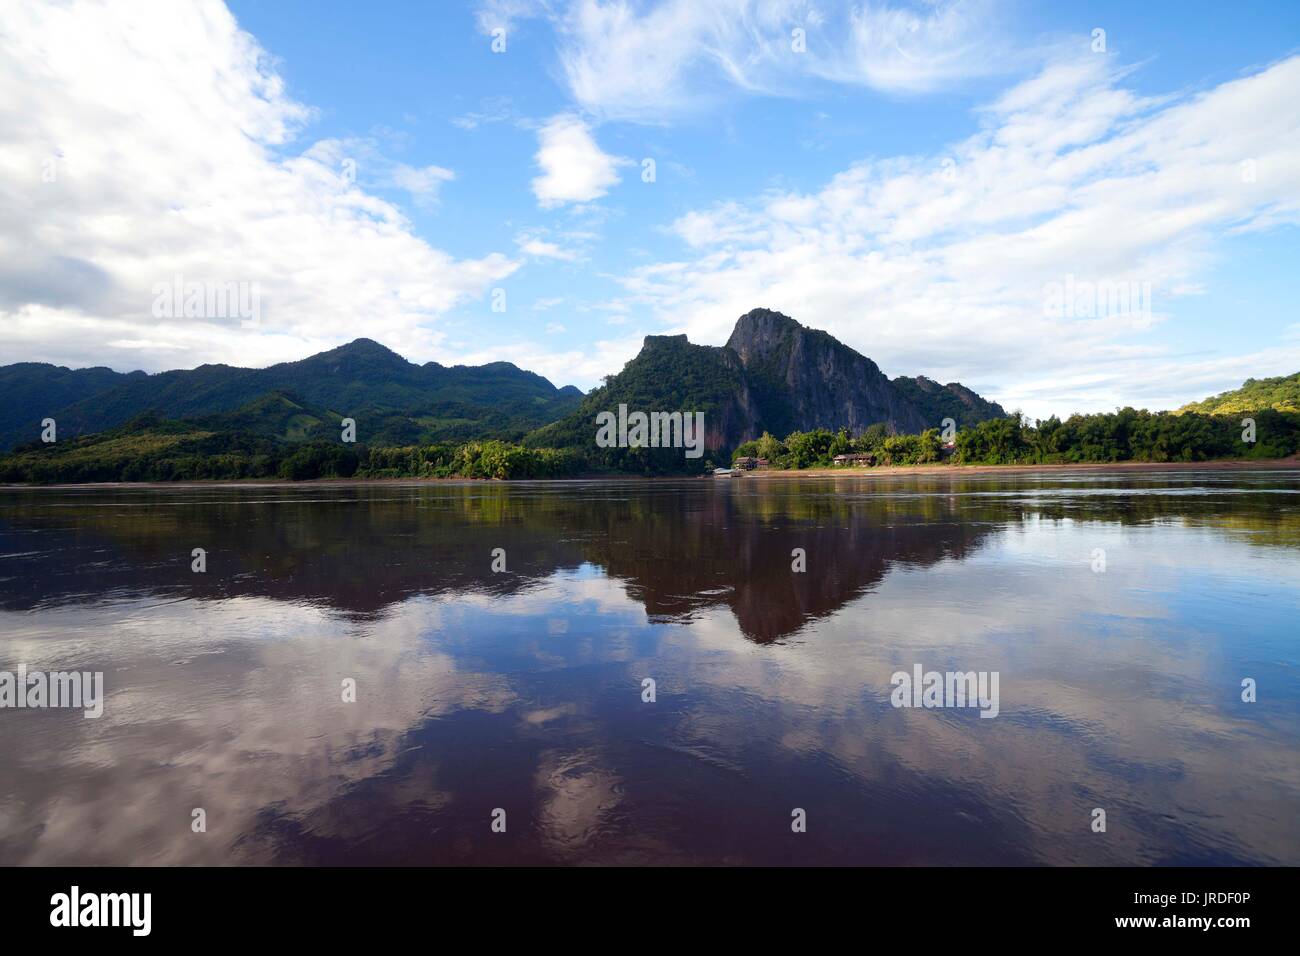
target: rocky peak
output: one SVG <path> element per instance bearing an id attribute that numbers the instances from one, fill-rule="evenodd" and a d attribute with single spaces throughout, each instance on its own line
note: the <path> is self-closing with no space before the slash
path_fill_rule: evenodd
<path id="1" fill-rule="evenodd" d="M 763 361 L 790 344 L 799 333 L 810 331 L 788 316 L 770 309 L 760 308 L 752 310 L 739 318 L 726 344 L 740 355 L 742 362 L 748 365 L 752 361 Z"/>
<path id="2" fill-rule="evenodd" d="M 661 348 L 675 346 L 685 346 L 690 344 L 688 340 L 687 335 L 683 333 L 675 335 L 648 335 L 644 337 L 643 344 L 643 349 Z"/>

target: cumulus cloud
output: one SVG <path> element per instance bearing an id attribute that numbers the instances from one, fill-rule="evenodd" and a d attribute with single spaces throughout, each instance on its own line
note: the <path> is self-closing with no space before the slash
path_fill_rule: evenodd
<path id="1" fill-rule="evenodd" d="M 291 148 L 313 113 L 287 95 L 265 52 L 219 2 L 108 4 L 84 0 L 60 5 L 17 0 L 0 8 L 0 348 L 9 360 L 28 358 L 80 365 L 103 363 L 106 344 L 131 349 L 133 362 L 151 368 L 170 366 L 180 348 L 193 363 L 222 361 L 248 365 L 299 357 L 364 333 L 413 356 L 435 357 L 440 339 L 437 318 L 515 271 L 519 262 L 498 251 L 468 260 L 454 257 L 417 237 L 400 207 L 366 190 L 381 186 L 405 191 L 417 202 L 430 203 L 454 174 L 440 165 L 390 162 L 368 169 L 365 154 L 355 177 L 342 160 L 357 157 L 357 144 L 328 141 Z M 179 276 L 187 282 L 258 284 L 262 303 L 261 325 L 249 329 L 235 316 L 155 317 L 154 288 Z"/>
<path id="2" fill-rule="evenodd" d="M 596 383 L 607 375 L 618 371 L 638 350 L 643 340 L 643 334 L 637 333 L 616 338 L 598 339 L 583 346 L 562 351 L 552 351 L 549 343 L 522 342 L 502 345 L 465 355 L 460 360 L 467 364 L 481 364 L 491 361 L 509 361 L 520 367 L 534 371 L 555 383 Z M 559 334 L 559 330 L 547 329 L 548 334 Z"/>
<path id="3" fill-rule="evenodd" d="M 588 202 L 602 197 L 620 181 L 617 168 L 631 161 L 604 153 L 597 144 L 588 125 L 578 116 L 562 114 L 551 118 L 538 131 L 539 147 L 534 160 L 542 173 L 531 182 L 533 191 L 541 208 L 552 208 L 566 204 Z"/>
<path id="4" fill-rule="evenodd" d="M 1300 118 L 1293 93 L 1300 85 L 1300 56 L 1193 96 L 1153 99 L 1133 94 L 1110 58 L 1086 53 L 1057 61 L 981 110 L 982 131 L 936 155 L 865 161 L 845 170 L 814 192 L 777 192 L 688 212 L 673 224 L 690 255 L 641 267 L 624 277 L 627 299 L 700 342 L 722 342 L 737 316 L 758 305 L 783 310 L 808 325 L 826 329 L 881 363 L 892 374 L 920 372 L 989 389 L 1001 403 L 1037 414 L 1108 408 L 1131 401 L 1162 408 L 1238 384 L 1248 374 L 1281 374 L 1300 365 L 1295 339 L 1247 343 L 1241 354 L 1184 360 L 1176 353 L 1179 303 L 1204 291 L 1204 272 L 1215 256 L 1216 240 L 1229 231 L 1270 228 L 1300 220 Z M 1128 308 L 1052 309 L 1053 293 L 1109 287 L 1138 291 Z"/>
<path id="5" fill-rule="evenodd" d="M 550 259 L 564 261 L 574 261 L 579 258 L 579 253 L 574 250 L 565 248 L 556 243 L 528 234 L 522 234 L 516 237 L 516 243 L 522 253 L 536 259 Z"/>

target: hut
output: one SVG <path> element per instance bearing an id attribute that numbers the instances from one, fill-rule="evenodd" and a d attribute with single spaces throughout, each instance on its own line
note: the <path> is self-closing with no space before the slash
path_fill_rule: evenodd
<path id="1" fill-rule="evenodd" d="M 853 454 L 843 454 L 834 456 L 833 461 L 834 466 L 839 467 L 865 467 L 874 465 L 875 461 L 874 455 L 867 453 L 855 453 Z"/>

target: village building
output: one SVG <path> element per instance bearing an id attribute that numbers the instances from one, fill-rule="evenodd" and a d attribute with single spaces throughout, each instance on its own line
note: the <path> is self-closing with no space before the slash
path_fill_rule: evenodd
<path id="1" fill-rule="evenodd" d="M 856 453 L 854 454 L 843 454 L 834 456 L 833 461 L 834 466 L 839 467 L 865 467 L 875 465 L 875 456 L 870 453 Z"/>

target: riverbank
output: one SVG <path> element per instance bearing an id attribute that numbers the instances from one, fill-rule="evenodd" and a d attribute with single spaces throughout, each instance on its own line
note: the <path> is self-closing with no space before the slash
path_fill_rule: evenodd
<path id="1" fill-rule="evenodd" d="M 1135 472 L 1300 470 L 1300 455 L 1280 459 L 1226 459 L 1198 462 L 1133 462 L 1036 464 L 1010 465 L 959 465 L 940 463 L 923 465 L 794 469 L 767 469 L 744 472 L 744 476 L 763 479 L 801 477 L 863 478 L 915 475 L 996 474 L 1060 474 L 1070 472 L 1116 471 Z"/>
<path id="2" fill-rule="evenodd" d="M 1079 472 L 1162 472 L 1217 471 L 1230 472 L 1286 470 L 1300 472 L 1300 455 L 1279 459 L 1230 459 L 1199 462 L 1131 462 L 1004 465 L 959 465 L 939 463 L 923 465 L 853 468 L 767 469 L 744 472 L 743 477 L 759 479 L 821 478 L 854 479 L 910 476 L 1027 475 L 1058 475 Z M 533 482 L 565 482 L 569 483 L 703 480 L 735 480 L 710 476 L 657 476 L 648 479 L 643 476 L 615 473 L 604 475 L 597 474 L 553 479 L 476 479 L 460 477 L 432 478 L 399 477 L 391 478 L 331 478 L 296 481 L 285 479 L 209 480 L 174 482 L 105 482 L 38 485 L 32 484 L 0 484 L 0 490 L 38 489 L 159 488 L 233 486 L 249 488 L 386 485 L 391 486 L 493 482 L 510 483 Z"/>

